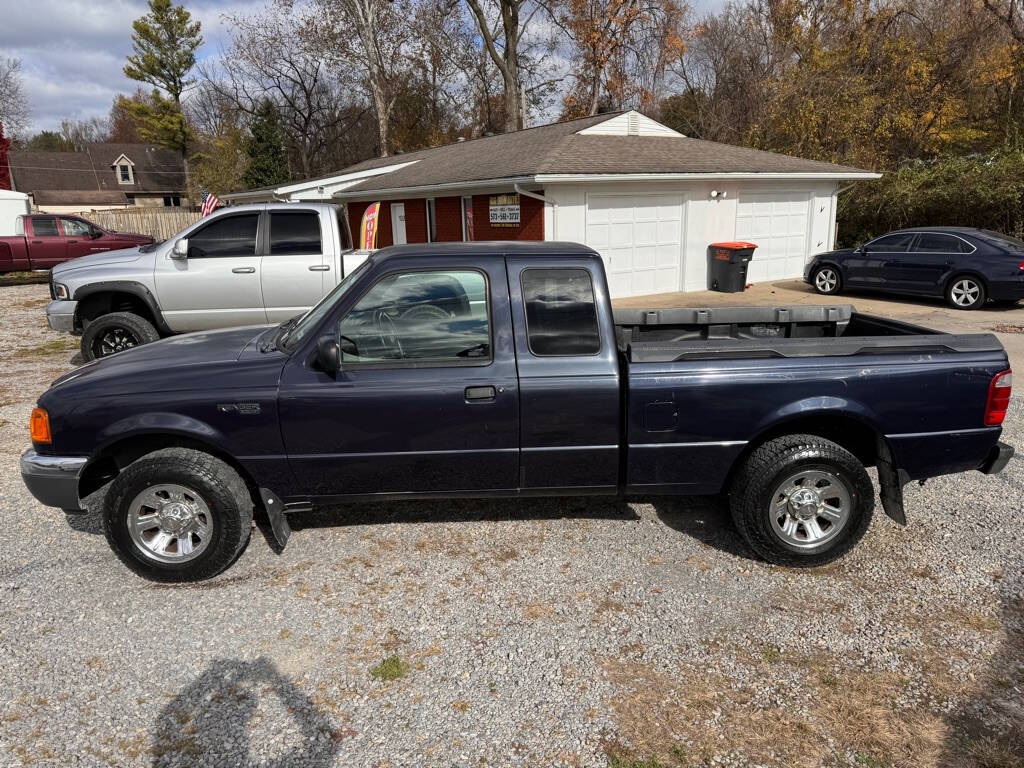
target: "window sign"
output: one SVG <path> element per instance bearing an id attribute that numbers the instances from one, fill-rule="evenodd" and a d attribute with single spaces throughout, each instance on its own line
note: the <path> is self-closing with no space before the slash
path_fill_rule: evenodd
<path id="1" fill-rule="evenodd" d="M 489 223 L 495 227 L 518 227 L 520 223 L 520 203 L 518 194 L 512 194 L 490 195 L 489 210 Z"/>

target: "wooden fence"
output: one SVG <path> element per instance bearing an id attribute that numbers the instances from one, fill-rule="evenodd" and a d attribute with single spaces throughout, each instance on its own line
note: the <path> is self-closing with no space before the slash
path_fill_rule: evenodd
<path id="1" fill-rule="evenodd" d="M 146 234 L 158 240 L 165 240 L 200 219 L 200 212 L 182 208 L 133 208 L 131 209 L 95 211 L 81 211 L 78 215 L 108 230 Z"/>

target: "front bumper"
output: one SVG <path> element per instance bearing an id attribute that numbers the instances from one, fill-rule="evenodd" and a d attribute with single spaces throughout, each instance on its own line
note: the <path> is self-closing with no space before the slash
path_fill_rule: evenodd
<path id="1" fill-rule="evenodd" d="M 53 300 L 47 305 L 46 310 L 47 321 L 49 326 L 52 330 L 66 332 L 74 332 L 75 328 L 75 315 L 78 302 L 73 300 Z"/>
<path id="2" fill-rule="evenodd" d="M 40 455 L 32 449 L 28 449 L 21 455 L 21 471 L 23 482 L 34 497 L 43 505 L 61 508 L 66 511 L 77 512 L 82 510 L 78 494 L 79 475 L 87 462 L 87 457 L 69 457 Z"/>
<path id="3" fill-rule="evenodd" d="M 1006 466 L 1014 454 L 1014 448 L 1011 446 L 1000 441 L 993 448 L 986 460 L 978 469 L 985 474 L 995 474 L 1001 472 Z"/>

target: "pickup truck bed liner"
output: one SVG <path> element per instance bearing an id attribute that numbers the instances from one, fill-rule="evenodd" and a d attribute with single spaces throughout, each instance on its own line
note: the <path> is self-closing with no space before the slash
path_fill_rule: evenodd
<path id="1" fill-rule="evenodd" d="M 863 354 L 939 354 L 951 352 L 988 352 L 1002 349 L 998 341 L 992 334 L 952 335 L 901 322 L 859 313 L 850 305 L 830 306 L 736 307 L 679 309 L 632 309 L 615 311 L 614 318 L 619 349 L 634 363 L 649 363 L 707 359 L 848 356 Z"/>

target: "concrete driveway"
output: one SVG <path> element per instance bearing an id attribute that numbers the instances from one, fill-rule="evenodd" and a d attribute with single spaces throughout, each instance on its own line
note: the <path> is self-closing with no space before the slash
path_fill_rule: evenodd
<path id="1" fill-rule="evenodd" d="M 743 305 L 754 306 L 774 306 L 804 304 L 851 304 L 861 312 L 889 317 L 950 333 L 994 333 L 1008 351 L 1012 368 L 1024 372 L 1024 303 L 1010 306 L 989 304 L 983 310 L 967 311 L 952 309 L 939 299 L 924 299 L 864 292 L 845 292 L 830 300 L 818 294 L 800 279 L 754 284 L 741 294 L 706 291 L 682 293 L 676 292 L 620 299 L 614 302 L 616 307 L 706 307 Z"/>

